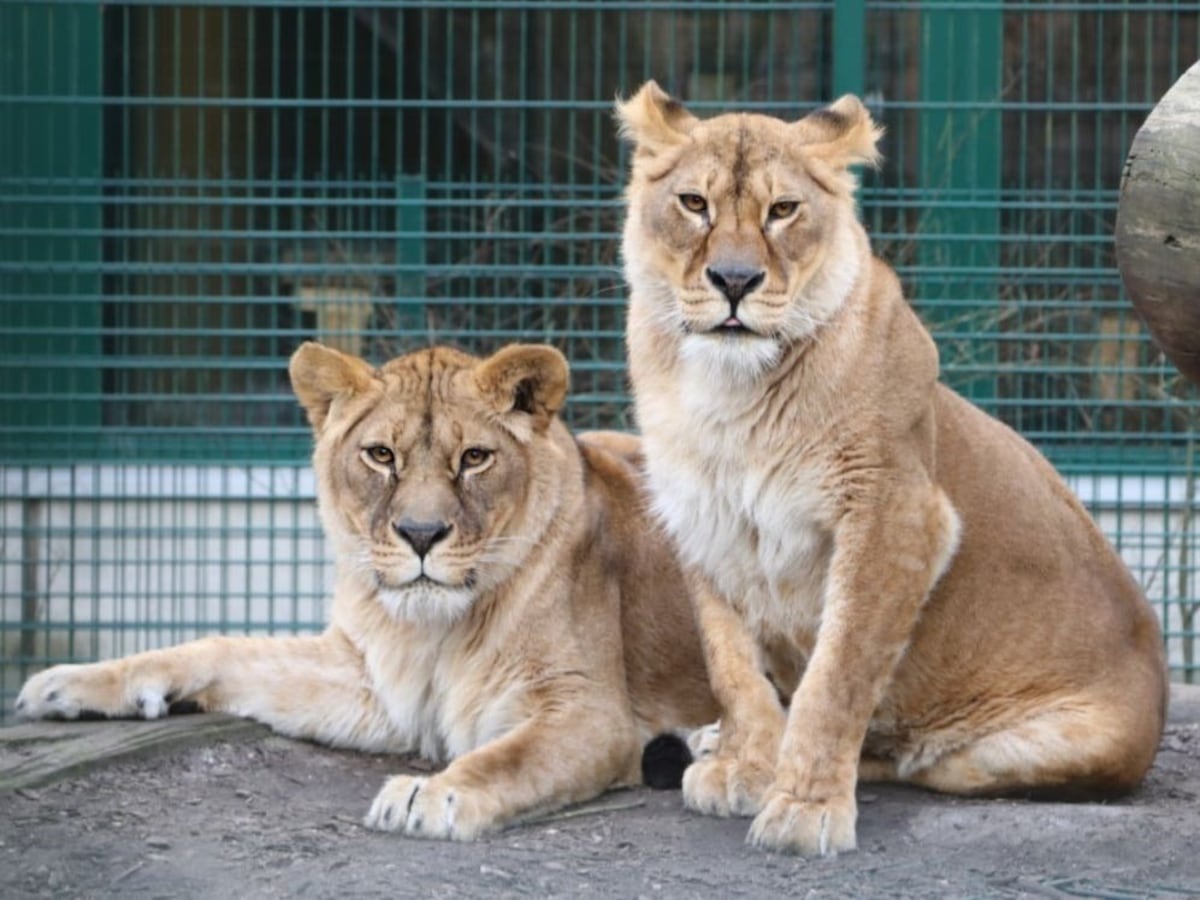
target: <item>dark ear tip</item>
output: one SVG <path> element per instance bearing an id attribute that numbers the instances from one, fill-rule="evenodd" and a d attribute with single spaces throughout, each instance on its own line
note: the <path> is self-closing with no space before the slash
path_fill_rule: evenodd
<path id="1" fill-rule="evenodd" d="M 565 355 L 559 349 L 547 344 L 518 345 L 516 350 L 525 355 L 527 359 L 532 361 L 531 369 L 537 373 L 536 381 L 540 382 L 544 385 L 562 383 L 564 388 L 570 377 L 570 365 Z"/>
<path id="2" fill-rule="evenodd" d="M 811 114 L 812 118 L 819 120 L 834 128 L 840 129 L 847 127 L 848 122 L 844 113 L 831 107 L 823 107 L 816 110 Z"/>
<path id="3" fill-rule="evenodd" d="M 532 380 L 527 378 L 517 383 L 513 390 L 513 410 L 531 415 L 536 411 L 535 392 L 535 386 Z"/>
<path id="4" fill-rule="evenodd" d="M 492 402 L 501 413 L 515 411 L 533 415 L 541 422 L 547 421 L 560 411 L 569 383 L 569 366 L 564 355 L 555 348 L 544 344 L 511 344 L 501 349 L 491 356 L 480 361 L 475 371 L 475 383 L 484 396 Z"/>

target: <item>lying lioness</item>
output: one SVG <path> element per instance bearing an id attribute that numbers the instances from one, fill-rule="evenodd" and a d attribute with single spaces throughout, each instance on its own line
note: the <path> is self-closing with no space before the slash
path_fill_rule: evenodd
<path id="1" fill-rule="evenodd" d="M 713 687 L 723 710 L 716 753 L 688 768 L 682 789 L 690 808 L 719 815 L 755 815 L 749 838 L 756 845 L 808 854 L 830 854 L 856 846 L 856 779 L 893 779 L 959 793 L 1123 792 L 1136 786 L 1153 760 L 1164 720 L 1165 664 L 1158 621 L 1118 557 L 1049 464 L 1021 438 L 938 383 L 938 354 L 887 265 L 873 257 L 855 209 L 852 163 L 875 162 L 880 132 L 858 100 L 849 96 L 796 122 L 736 112 L 701 122 L 651 81 L 617 110 L 622 131 L 635 145 L 622 252 L 631 293 L 626 340 L 654 503 L 692 573 Z"/>
<path id="2" fill-rule="evenodd" d="M 290 362 L 291 381 L 316 433 L 314 463 L 322 520 L 337 563 L 331 623 L 321 636 L 285 638 L 214 637 L 109 662 L 58 666 L 30 678 L 16 701 L 23 717 L 162 716 L 174 701 L 195 701 L 201 708 L 254 718 L 285 734 L 367 751 L 415 752 L 450 765 L 432 777 L 397 776 L 386 782 L 367 815 L 368 826 L 423 837 L 469 839 L 518 817 L 593 797 L 611 786 L 638 781 L 641 744 L 655 734 L 713 721 L 716 716 L 688 597 L 669 546 L 644 513 L 633 437 L 599 434 L 577 443 L 557 416 L 567 391 L 568 367 L 560 353 L 546 346 L 511 346 L 482 361 L 450 349 L 421 350 L 374 369 L 361 360 L 311 342 L 300 347 Z"/>

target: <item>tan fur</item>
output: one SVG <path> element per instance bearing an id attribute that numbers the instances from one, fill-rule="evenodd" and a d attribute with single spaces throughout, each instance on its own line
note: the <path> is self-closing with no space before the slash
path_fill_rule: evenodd
<path id="1" fill-rule="evenodd" d="M 694 809 L 721 815 L 755 815 L 749 839 L 760 846 L 810 855 L 854 848 L 857 778 L 888 778 L 959 793 L 1112 793 L 1134 788 L 1153 760 L 1163 723 L 1166 678 L 1158 621 L 1121 562 L 1051 466 L 1025 440 L 939 385 L 936 347 L 905 301 L 894 273 L 872 254 L 855 209 L 849 164 L 874 161 L 879 130 L 853 97 L 792 123 L 750 113 L 696 120 L 651 83 L 617 109 L 623 132 L 636 143 L 623 248 L 630 290 L 627 348 L 654 504 L 691 570 L 713 687 L 723 711 L 717 750 L 685 773 L 684 799 Z M 753 289 L 736 298 L 726 288 L 736 274 Z"/>
<path id="2" fill-rule="evenodd" d="M 646 513 L 635 438 L 600 433 L 576 442 L 556 415 L 567 393 L 567 365 L 560 353 L 546 346 L 511 346 L 482 361 L 446 348 L 416 352 L 377 368 L 318 344 L 305 344 L 292 357 L 291 380 L 316 432 L 314 459 L 322 518 L 337 561 L 337 582 L 330 624 L 321 636 L 290 638 L 211 638 L 110 662 L 54 667 L 31 678 L 18 697 L 22 716 L 74 718 L 84 711 L 151 718 L 166 714 L 172 700 L 195 700 L 205 709 L 255 718 L 285 734 L 373 752 L 417 752 L 449 766 L 430 777 L 399 775 L 385 784 L 366 817 L 368 826 L 424 837 L 469 839 L 524 815 L 589 798 L 615 785 L 638 781 L 641 744 L 656 733 L 709 723 L 717 716 L 683 579 L 666 541 Z M 410 538 L 432 522 L 451 529 L 419 556 Z"/>

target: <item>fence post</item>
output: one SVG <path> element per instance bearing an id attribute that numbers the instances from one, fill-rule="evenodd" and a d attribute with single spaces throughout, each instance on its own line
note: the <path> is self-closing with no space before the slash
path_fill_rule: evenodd
<path id="1" fill-rule="evenodd" d="M 0 104 L 5 136 L 0 142 L 0 295 L 0 393 L 4 394 L 0 458 L 45 460 L 51 450 L 61 460 L 94 451 L 100 419 L 101 103 L 102 28 L 100 3 L 75 6 L 30 4 L 0 8 L 0 94 L 13 96 L 13 103 Z M 47 428 L 59 430 L 48 447 L 44 435 Z M 73 98 L 68 104 L 54 102 L 64 96 Z"/>
<path id="2" fill-rule="evenodd" d="M 862 95 L 864 90 L 866 31 L 865 22 L 865 0 L 840 0 L 834 4 L 833 19 L 833 38 L 834 48 L 832 64 L 833 68 L 832 76 L 833 96 L 837 97 L 847 93 Z"/>
<path id="3" fill-rule="evenodd" d="M 18 669 L 20 682 L 24 682 L 29 675 L 30 664 L 37 656 L 37 632 L 40 615 L 40 594 L 38 582 L 39 555 L 39 536 L 42 502 L 35 498 L 26 498 L 21 501 L 21 614 L 18 650 Z"/>
<path id="4" fill-rule="evenodd" d="M 961 393 L 986 407 L 996 400 L 997 347 L 993 335 L 996 330 L 1000 176 L 1001 172 L 1001 81 L 1004 19 L 999 5 L 938 5 L 922 11 L 918 184 L 926 196 L 917 227 L 919 273 L 915 296 L 938 338 L 947 380 Z"/>

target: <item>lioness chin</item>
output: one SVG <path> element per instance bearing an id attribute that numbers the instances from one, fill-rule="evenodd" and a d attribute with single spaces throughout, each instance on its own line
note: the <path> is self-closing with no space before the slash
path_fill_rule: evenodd
<path id="1" fill-rule="evenodd" d="M 1165 678 L 1160 626 L 1123 564 L 1050 465 L 1022 438 L 939 384 L 937 351 L 886 264 L 873 256 L 856 212 L 851 164 L 876 162 L 879 131 L 859 101 L 850 96 L 795 122 L 736 112 L 701 121 L 650 81 L 616 110 L 622 132 L 634 145 L 622 255 L 630 291 L 626 345 L 655 509 L 679 548 L 693 584 L 712 682 L 722 713 L 717 752 L 688 768 L 683 785 L 687 805 L 711 814 L 755 816 L 748 839 L 759 846 L 815 856 L 856 847 L 856 780 L 890 779 L 963 794 L 1123 792 L 1136 786 L 1154 758 L 1164 719 Z"/>
<path id="2" fill-rule="evenodd" d="M 290 364 L 291 381 L 315 431 L 314 462 L 322 521 L 336 559 L 336 586 L 330 625 L 321 636 L 288 638 L 219 637 L 96 664 L 56 666 L 32 677 L 19 694 L 16 711 L 23 717 L 76 718 L 82 713 L 156 718 L 178 700 L 258 720 L 287 735 L 373 752 L 417 752 L 448 766 L 430 777 L 396 776 L 385 783 L 366 816 L 367 826 L 421 837 L 471 839 L 521 816 L 593 797 L 610 787 L 638 781 L 641 744 L 652 735 L 711 722 L 716 714 L 686 588 L 668 543 L 644 511 L 636 438 L 600 433 L 576 441 L 556 415 L 567 392 L 568 368 L 561 354 L 545 346 L 511 346 L 482 361 L 446 348 L 415 352 L 375 369 L 361 360 L 311 342 L 297 350 Z"/>

